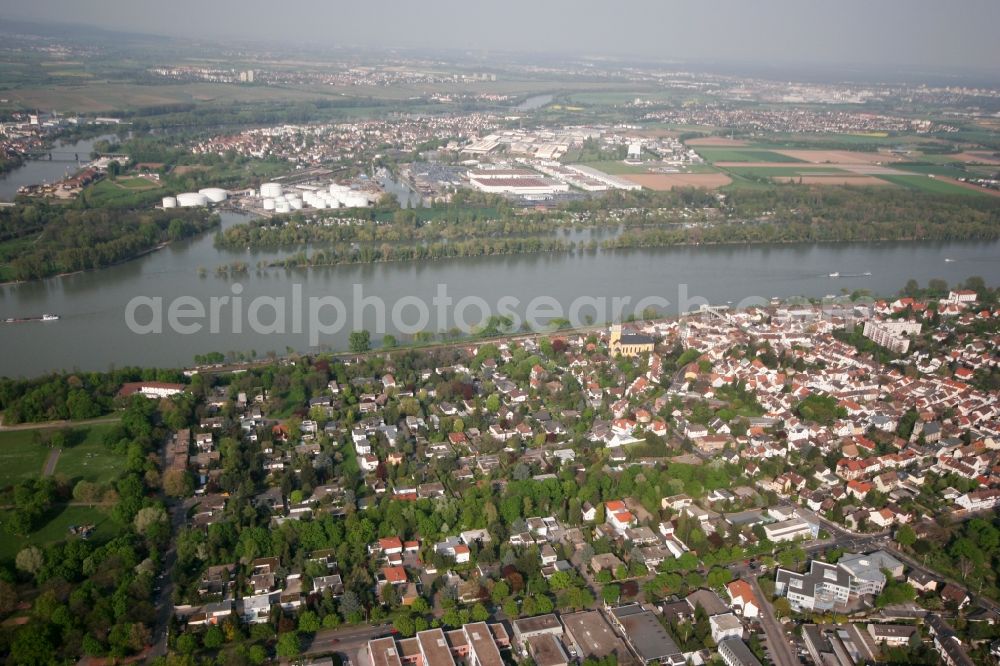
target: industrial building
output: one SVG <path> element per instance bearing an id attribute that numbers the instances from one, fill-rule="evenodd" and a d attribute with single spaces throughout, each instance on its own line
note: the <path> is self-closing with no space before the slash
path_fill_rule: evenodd
<path id="1" fill-rule="evenodd" d="M 547 195 L 569 191 L 569 185 L 553 180 L 533 171 L 525 169 L 497 169 L 489 170 L 470 171 L 468 175 L 470 184 L 478 190 L 487 193 L 520 195 L 518 196 Z"/>
<path id="2" fill-rule="evenodd" d="M 613 189 L 619 189 L 631 191 L 637 191 L 642 189 L 641 185 L 619 177 L 611 175 L 590 167 L 582 165 L 569 165 L 567 168 L 584 176 L 606 184 Z"/>

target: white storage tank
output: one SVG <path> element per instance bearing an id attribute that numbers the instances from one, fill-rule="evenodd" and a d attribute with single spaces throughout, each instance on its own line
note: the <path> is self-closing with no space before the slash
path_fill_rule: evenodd
<path id="1" fill-rule="evenodd" d="M 290 207 L 287 201 L 282 200 L 280 201 L 275 201 L 275 213 L 287 213 L 290 211 Z"/>
<path id="2" fill-rule="evenodd" d="M 288 203 L 291 209 L 295 210 L 299 210 L 303 208 L 303 200 L 296 198 L 291 198 Z"/>
<path id="3" fill-rule="evenodd" d="M 261 185 L 260 190 L 260 196 L 266 198 L 273 198 L 282 195 L 283 191 L 281 183 L 268 182 Z"/>
<path id="4" fill-rule="evenodd" d="M 162 206 L 164 209 L 171 208 L 176 208 L 178 204 L 177 199 L 172 196 L 167 196 L 162 199 Z"/>
<path id="5" fill-rule="evenodd" d="M 228 192 L 224 189 L 220 188 L 207 188 L 199 190 L 199 193 L 205 195 L 211 203 L 220 203 L 227 200 L 228 196 Z"/>
<path id="6" fill-rule="evenodd" d="M 269 198 L 265 198 L 262 203 L 263 209 L 272 211 L 275 210 L 275 203 L 274 199 Z"/>
<path id="7" fill-rule="evenodd" d="M 369 204 L 368 198 L 365 194 L 358 192 L 350 192 L 344 198 L 344 205 L 347 207 L 367 207 Z"/>
<path id="8" fill-rule="evenodd" d="M 197 192 L 187 192 L 176 195 L 177 204 L 181 207 L 189 207 L 206 206 L 209 201 L 205 195 Z"/>

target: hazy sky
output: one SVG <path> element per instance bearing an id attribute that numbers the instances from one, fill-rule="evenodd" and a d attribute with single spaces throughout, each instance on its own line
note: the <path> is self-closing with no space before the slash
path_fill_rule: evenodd
<path id="1" fill-rule="evenodd" d="M 0 0 L 0 17 L 86 23 L 107 28 L 203 38 L 245 37 L 368 47 L 426 47 L 635 56 L 676 59 L 779 64 L 814 63 L 901 64 L 1000 70 L 1000 0 L 489 0 L 145 0 Z"/>

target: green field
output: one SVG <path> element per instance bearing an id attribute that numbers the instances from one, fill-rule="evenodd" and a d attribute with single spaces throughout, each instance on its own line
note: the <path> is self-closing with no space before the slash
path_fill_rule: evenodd
<path id="1" fill-rule="evenodd" d="M 92 426 L 74 431 L 74 436 L 80 440 L 72 446 L 62 449 L 56 468 L 56 473 L 65 475 L 75 482 L 81 480 L 103 483 L 111 482 L 120 475 L 124 466 L 124 458 L 113 453 L 104 443 L 105 434 L 114 426 L 109 424 Z"/>
<path id="2" fill-rule="evenodd" d="M 88 204 L 93 207 L 128 207 L 148 205 L 152 205 L 159 202 L 160 198 L 168 193 L 165 188 L 159 187 L 144 189 L 121 187 L 106 178 L 84 189 Z"/>
<path id="3" fill-rule="evenodd" d="M 985 196 L 985 194 L 980 194 L 973 190 L 945 181 L 939 180 L 923 175 L 879 175 L 878 177 L 894 184 L 931 193 L 942 194 L 954 194 L 970 196 Z"/>
<path id="4" fill-rule="evenodd" d="M 802 160 L 772 151 L 748 148 L 730 148 L 696 147 L 696 152 L 709 162 L 763 162 L 786 163 L 802 163 Z"/>
<path id="5" fill-rule="evenodd" d="M 54 473 L 65 475 L 74 483 L 80 480 L 107 483 L 117 478 L 122 471 L 124 460 L 104 445 L 105 434 L 113 427 L 110 423 L 71 429 L 68 433 L 70 445 L 63 448 Z M 5 488 L 21 481 L 41 476 L 44 464 L 50 450 L 47 445 L 38 441 L 42 430 L 16 430 L 0 432 L 0 488 Z"/>
<path id="6" fill-rule="evenodd" d="M 891 166 L 893 168 L 917 174 L 926 175 L 931 174 L 937 176 L 942 176 L 956 178 L 967 177 L 975 173 L 970 169 L 964 169 L 954 165 L 948 164 L 933 164 L 921 162 L 915 162 L 911 163 L 896 163 Z"/>
<path id="7" fill-rule="evenodd" d="M 49 452 L 48 447 L 35 441 L 37 431 L 27 430 L 0 432 L 0 488 L 5 488 L 24 480 L 40 477 L 44 464 Z"/>
<path id="8" fill-rule="evenodd" d="M 112 182 L 119 187 L 136 190 L 137 189 L 151 189 L 160 187 L 158 184 L 146 178 L 138 177 L 127 177 L 118 179 Z"/>
<path id="9" fill-rule="evenodd" d="M 118 533 L 119 527 L 102 509 L 78 506 L 59 505 L 54 507 L 44 518 L 44 524 L 28 537 L 19 537 L 11 535 L 4 526 L 11 512 L 7 511 L 0 512 L 0 530 L 3 534 L 0 544 L 0 561 L 14 558 L 19 550 L 29 545 L 44 546 L 70 538 L 68 528 L 73 525 L 94 524 L 95 528 L 89 539 L 100 543 L 110 540 Z"/>

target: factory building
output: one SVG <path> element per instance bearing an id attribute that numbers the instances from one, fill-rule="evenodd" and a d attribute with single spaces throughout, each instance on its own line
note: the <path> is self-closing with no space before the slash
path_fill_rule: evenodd
<path id="1" fill-rule="evenodd" d="M 534 171 L 523 169 L 496 169 L 490 170 L 470 171 L 468 175 L 470 184 L 479 191 L 498 194 L 511 194 L 524 196 L 535 195 L 549 195 L 559 192 L 569 192 L 569 185 L 548 178 Z"/>

